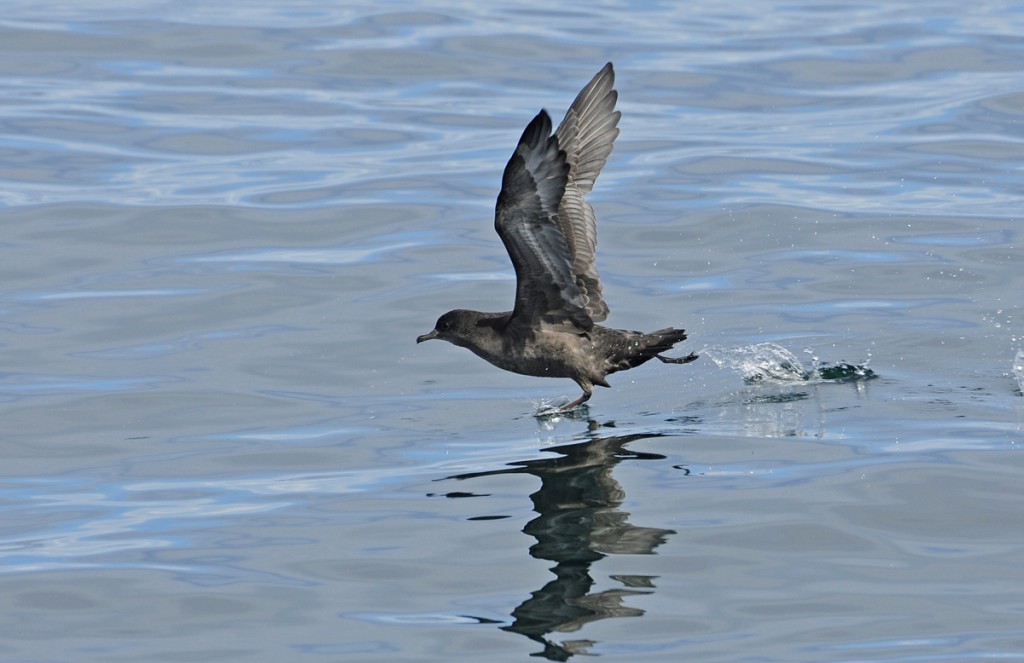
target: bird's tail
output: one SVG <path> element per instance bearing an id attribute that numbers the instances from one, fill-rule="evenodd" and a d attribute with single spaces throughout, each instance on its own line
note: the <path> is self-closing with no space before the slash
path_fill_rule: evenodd
<path id="1" fill-rule="evenodd" d="M 688 363 L 697 359 L 697 355 L 692 354 L 681 358 L 672 358 L 660 356 L 665 352 L 671 350 L 673 346 L 687 338 L 685 330 L 673 328 L 666 328 L 649 333 L 626 332 L 617 350 L 610 358 L 611 369 L 609 373 L 636 367 L 655 357 L 666 363 Z"/>
<path id="2" fill-rule="evenodd" d="M 645 350 L 650 353 L 649 358 L 668 351 L 676 344 L 688 338 L 684 329 L 666 328 L 642 335 Z"/>

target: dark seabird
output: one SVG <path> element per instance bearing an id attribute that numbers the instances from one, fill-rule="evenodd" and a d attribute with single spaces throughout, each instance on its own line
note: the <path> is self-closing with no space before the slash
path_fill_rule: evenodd
<path id="1" fill-rule="evenodd" d="M 512 260 L 517 280 L 514 308 L 511 312 L 450 311 L 441 316 L 432 331 L 417 338 L 417 343 L 437 338 L 466 348 L 499 368 L 531 376 L 572 378 L 583 390 L 583 396 L 561 408 L 567 411 L 588 401 L 594 385 L 608 387 L 607 374 L 634 368 L 656 357 L 664 363 L 685 364 L 698 359 L 696 353 L 674 359 L 661 355 L 686 338 L 685 330 L 670 327 L 647 333 L 608 328 L 595 324 L 606 319 L 608 312 L 595 263 L 596 221 L 593 209 L 583 198 L 590 192 L 614 145 L 620 113 L 614 109 L 617 100 L 612 63 L 608 63 L 576 97 L 554 135 L 549 114 L 542 109 L 526 128 L 505 170 L 496 206 L 495 227 Z"/>

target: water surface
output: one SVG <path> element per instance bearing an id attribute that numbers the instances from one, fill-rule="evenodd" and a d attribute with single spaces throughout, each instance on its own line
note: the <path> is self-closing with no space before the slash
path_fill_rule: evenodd
<path id="1" fill-rule="evenodd" d="M 847 4 L 749 1 L 736 3 L 465 4 L 251 2 L 205 3 L 10 3 L 0 24 L 0 354 L 0 574 L 0 659 L 15 661 L 337 661 L 565 660 L 586 654 L 619 661 L 917 661 L 1024 660 L 1021 347 L 1020 207 L 1024 156 L 1024 12 L 1011 2 Z M 504 374 L 455 346 L 413 343 L 445 309 L 499 310 L 512 305 L 512 271 L 491 222 L 501 171 L 523 126 L 543 106 L 557 117 L 607 60 L 616 64 L 622 134 L 591 198 L 599 219 L 599 261 L 613 326 L 638 329 L 685 325 L 702 360 L 689 366 L 650 365 L 619 375 L 574 416 L 535 417 L 539 409 L 577 397 L 574 383 Z M 820 370 L 851 365 L 846 380 Z"/>

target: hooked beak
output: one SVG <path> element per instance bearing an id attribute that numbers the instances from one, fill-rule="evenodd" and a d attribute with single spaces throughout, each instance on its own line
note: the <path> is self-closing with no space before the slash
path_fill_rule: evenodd
<path id="1" fill-rule="evenodd" d="M 428 333 L 417 337 L 416 342 L 419 343 L 429 340 L 434 339 L 438 337 L 438 333 L 436 329 Z"/>

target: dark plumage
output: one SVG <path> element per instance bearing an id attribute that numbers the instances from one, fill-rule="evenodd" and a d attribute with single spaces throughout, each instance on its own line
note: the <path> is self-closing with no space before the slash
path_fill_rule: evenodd
<path id="1" fill-rule="evenodd" d="M 614 110 L 617 98 L 612 63 L 608 63 L 577 96 L 554 135 L 550 118 L 544 109 L 529 123 L 505 169 L 496 207 L 495 227 L 512 260 L 517 279 L 514 309 L 510 312 L 490 313 L 457 309 L 441 315 L 432 331 L 417 338 L 417 342 L 438 338 L 467 348 L 499 368 L 531 376 L 572 378 L 583 390 L 583 396 L 562 407 L 569 410 L 589 400 L 594 385 L 609 387 L 605 375 L 635 367 L 655 357 L 666 363 L 688 363 L 698 358 L 695 354 L 673 359 L 661 355 L 687 337 L 683 329 L 665 328 L 648 334 L 597 326 L 608 314 L 595 264 L 596 220 L 592 207 L 584 200 L 606 162 L 618 133 L 619 112 Z"/>

